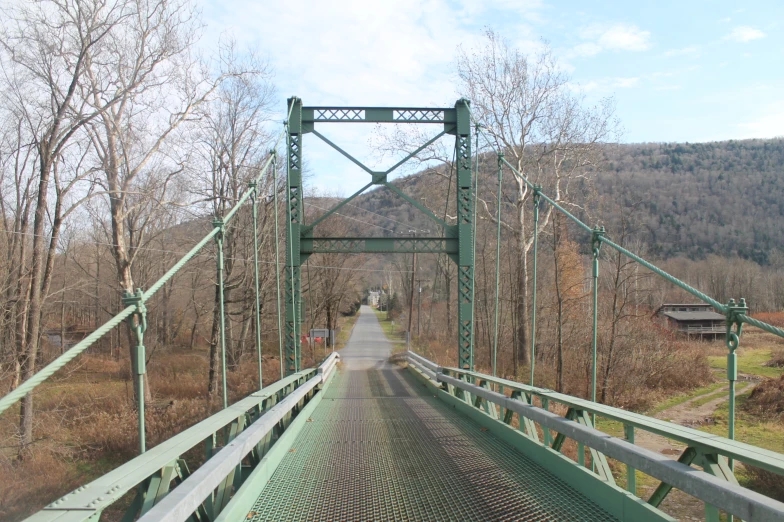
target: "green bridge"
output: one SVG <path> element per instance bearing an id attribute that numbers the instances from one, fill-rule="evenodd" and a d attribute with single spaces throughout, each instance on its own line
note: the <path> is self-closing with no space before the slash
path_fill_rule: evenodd
<path id="1" fill-rule="evenodd" d="M 150 449 L 145 446 L 144 393 L 138 401 L 139 456 L 49 505 L 28 520 L 70 522 L 120 519 L 129 521 L 352 520 L 629 520 L 675 520 L 659 509 L 673 487 L 703 502 L 705 520 L 784 521 L 784 504 L 738 485 L 733 469 L 737 461 L 784 476 L 784 455 L 734 440 L 736 354 L 746 323 L 784 338 L 784 331 L 748 316 L 744 299 L 721 304 L 612 241 L 604 230 L 584 224 L 538 186 L 530 183 L 498 153 L 499 186 L 503 170 L 523 179 L 533 192 L 535 224 L 540 206 L 550 205 L 585 232 L 593 253 L 593 359 L 593 401 L 536 387 L 533 363 L 530 383 L 513 382 L 474 371 L 474 259 L 476 171 L 471 141 L 483 139 L 482 127 L 472 120 L 469 101 L 459 100 L 452 108 L 307 107 L 297 98 L 291 98 L 285 127 L 258 179 L 278 164 L 277 146 L 285 139 L 287 175 L 285 182 L 286 210 L 285 297 L 283 379 L 262 386 L 260 336 L 256 338 L 259 357 L 259 390 L 231 405 L 226 394 L 225 338 L 223 342 L 223 410 Z M 598 256 L 601 247 L 613 249 L 725 314 L 731 429 L 722 437 L 595 402 Z M 313 252 L 432 252 L 448 254 L 458 268 L 458 333 L 455 366 L 445 367 L 409 351 L 394 355 L 371 309 L 364 306 L 346 348 L 330 355 L 316 368 L 301 368 L 301 266 Z M 211 241 L 217 243 L 218 288 L 222 291 L 223 231 L 241 206 L 251 203 L 256 227 L 257 183 L 253 183 L 227 215 L 215 217 L 214 229 L 150 288 L 124 297 L 125 309 L 0 401 L 0 414 L 125 320 L 136 333 L 134 376 L 142 386 L 145 378 L 146 302 Z M 318 223 L 375 184 L 396 192 L 439 224 L 444 236 L 405 238 L 319 238 Z M 438 126 L 439 134 L 386 172 L 370 169 L 315 130 L 318 122 L 369 123 L 426 123 Z M 302 136 L 312 133 L 369 173 L 369 184 L 312 223 L 305 223 L 302 198 Z M 387 175 L 444 134 L 455 136 L 456 223 L 446 223 L 390 182 Z M 676 459 L 654 452 L 634 443 L 643 434 L 655 434 L 685 449 Z M 639 472 L 659 482 L 652 494 L 642 496 L 636 480 Z M 534 362 L 536 297 L 533 293 L 531 353 Z M 622 427 L 622 434 L 601 431 L 609 425 Z M 534 226 L 534 282 L 538 228 Z M 254 291 L 259 295 L 258 264 Z"/>

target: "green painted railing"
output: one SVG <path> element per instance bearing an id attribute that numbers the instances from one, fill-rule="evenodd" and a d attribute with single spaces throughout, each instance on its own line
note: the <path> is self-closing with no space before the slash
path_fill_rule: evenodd
<path id="1" fill-rule="evenodd" d="M 226 448 L 235 447 L 237 442 L 248 438 L 249 429 L 257 430 L 261 422 L 274 425 L 275 429 L 266 429 L 253 439 L 239 462 L 233 462 L 229 467 L 233 470 L 227 474 L 209 473 L 215 482 L 208 495 L 204 495 L 191 511 L 197 520 L 214 520 L 230 502 L 233 491 L 245 484 L 249 477 L 269 472 L 271 456 L 286 451 L 288 447 L 282 449 L 295 434 L 296 429 L 290 430 L 298 415 L 317 396 L 330 377 L 338 358 L 337 354 L 330 354 L 319 368 L 308 369 L 286 377 L 254 393 L 207 418 L 102 476 L 62 497 L 29 518 L 26 522 L 48 522 L 61 521 L 64 515 L 69 522 L 95 520 L 126 495 L 135 492 L 135 496 L 125 511 L 123 519 L 130 521 L 146 514 L 163 499 L 183 486 L 199 480 L 197 473 L 203 475 L 217 464 L 225 465 Z M 194 472 L 200 454 L 205 456 L 205 462 Z"/>
<path id="2" fill-rule="evenodd" d="M 662 481 L 645 502 L 656 509 L 674 487 L 706 503 L 706 519 L 718 519 L 718 509 L 748 520 L 784 520 L 784 504 L 740 486 L 728 464 L 733 459 L 784 476 L 784 455 L 690 428 L 579 398 L 475 372 L 443 367 L 409 351 L 407 357 L 409 368 L 434 385 L 440 396 L 458 399 L 464 406 L 483 413 L 490 420 L 509 426 L 516 426 L 517 433 L 535 445 L 540 452 L 556 452 L 595 479 L 617 488 L 608 456 L 626 466 L 626 490 L 637 498 L 639 492 L 636 481 L 636 470 Z M 675 460 L 642 447 L 635 441 L 635 434 L 646 432 L 685 447 L 681 456 Z M 599 417 L 615 423 L 623 438 L 617 437 L 595 428 L 592 417 Z M 562 454 L 566 440 L 573 440 L 577 446 L 576 461 Z M 605 430 L 612 422 L 602 422 Z M 587 449 L 590 455 L 590 465 L 585 454 Z M 699 465 L 703 471 L 690 466 Z"/>

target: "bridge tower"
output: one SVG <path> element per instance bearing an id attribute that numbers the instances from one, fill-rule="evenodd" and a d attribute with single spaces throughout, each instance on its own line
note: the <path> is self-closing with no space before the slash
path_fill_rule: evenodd
<path id="1" fill-rule="evenodd" d="M 458 367 L 465 370 L 473 370 L 474 207 L 469 102 L 464 99 L 458 100 L 453 108 L 356 107 L 304 107 L 300 98 L 288 98 L 287 145 L 286 242 L 285 291 L 285 369 L 287 376 L 301 370 L 301 323 L 302 319 L 301 266 L 312 253 L 445 253 L 456 263 L 458 270 Z M 444 231 L 443 236 L 393 238 L 351 237 L 314 237 L 314 227 L 374 185 L 384 186 L 425 214 Z M 387 170 L 375 172 L 317 131 L 316 123 L 394 123 L 439 124 L 443 127 L 438 134 Z M 304 134 L 313 134 L 365 171 L 371 177 L 367 184 L 310 224 L 305 223 L 302 196 L 302 147 Z M 446 134 L 455 136 L 457 222 L 451 226 L 389 181 L 388 175 Z"/>

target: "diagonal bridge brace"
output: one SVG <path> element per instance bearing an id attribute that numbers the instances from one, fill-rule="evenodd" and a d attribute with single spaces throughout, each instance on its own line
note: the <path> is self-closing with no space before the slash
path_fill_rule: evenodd
<path id="1" fill-rule="evenodd" d="M 447 230 L 449 228 L 446 222 L 438 217 L 431 211 L 404 193 L 398 188 L 388 182 L 387 176 L 453 129 L 449 128 L 442 131 L 385 171 L 375 171 L 371 169 L 342 148 L 314 129 L 309 131 L 360 168 L 372 176 L 372 180 L 358 191 L 322 215 L 313 223 L 304 227 L 302 231 L 303 235 L 311 233 L 314 228 L 341 208 L 373 185 L 383 185 L 397 194 Z"/>

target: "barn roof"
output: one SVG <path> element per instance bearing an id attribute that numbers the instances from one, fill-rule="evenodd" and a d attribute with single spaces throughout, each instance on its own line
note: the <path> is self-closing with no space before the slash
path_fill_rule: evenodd
<path id="1" fill-rule="evenodd" d="M 704 321 L 708 320 L 717 321 L 723 321 L 727 318 L 719 313 L 708 311 L 702 311 L 674 312 L 666 311 L 660 313 L 663 315 L 669 317 L 677 321 Z"/>

